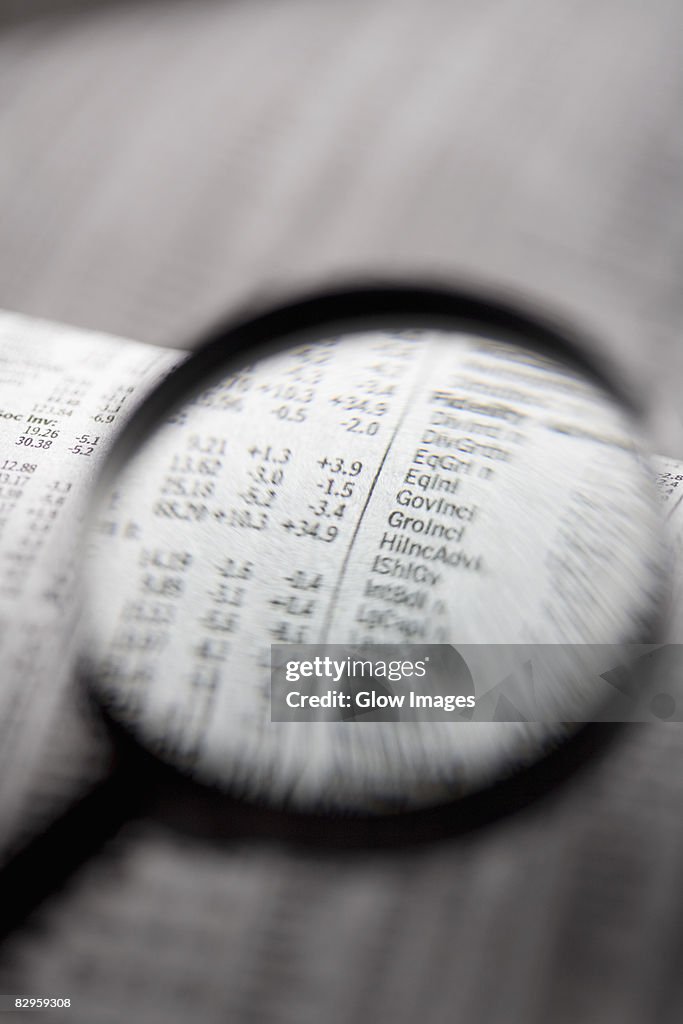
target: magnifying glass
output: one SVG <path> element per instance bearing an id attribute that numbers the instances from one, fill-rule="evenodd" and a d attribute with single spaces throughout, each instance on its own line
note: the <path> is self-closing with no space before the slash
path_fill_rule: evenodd
<path id="1" fill-rule="evenodd" d="M 645 438 L 635 405 L 593 360 L 590 346 L 572 332 L 493 299 L 451 290 L 390 286 L 350 288 L 303 299 L 220 328 L 144 402 L 117 439 L 95 491 L 83 563 L 82 675 L 118 743 L 134 760 L 139 785 L 154 771 L 178 807 L 208 806 L 212 832 L 228 831 L 237 805 L 259 808 L 291 822 L 323 819 L 328 833 L 339 836 L 359 819 L 393 821 L 484 798 L 541 770 L 581 732 L 581 723 L 609 720 L 615 650 L 659 641 L 667 592 L 667 553 Z"/>

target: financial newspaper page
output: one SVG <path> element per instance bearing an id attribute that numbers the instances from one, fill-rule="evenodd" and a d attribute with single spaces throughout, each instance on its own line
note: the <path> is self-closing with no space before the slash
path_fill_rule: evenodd
<path id="1" fill-rule="evenodd" d="M 6 850 L 54 813 L 53 809 L 100 772 L 104 761 L 100 746 L 82 725 L 72 677 L 77 606 L 75 580 L 83 515 L 96 473 L 115 434 L 142 398 L 184 356 L 177 352 L 5 314 L 0 317 L 0 457 L 0 622 L 3 666 L 0 696 L 0 825 Z M 396 398 L 413 387 L 408 359 L 400 347 L 387 351 L 368 351 L 357 366 L 369 391 L 361 402 L 347 394 L 341 412 L 350 426 L 349 452 L 320 451 L 316 504 L 284 517 L 282 534 L 303 538 L 304 567 L 293 564 L 264 608 L 271 643 L 306 642 L 308 618 L 297 613 L 317 602 L 321 577 L 340 571 L 337 536 L 352 533 L 383 445 L 373 447 L 374 433 L 394 428 Z M 369 575 L 355 612 L 362 641 L 375 642 L 375 617 L 390 614 L 397 640 L 433 639 L 424 630 L 439 625 L 439 600 L 431 612 L 425 607 L 432 576 L 444 568 L 400 555 L 406 542 L 401 530 L 394 530 L 384 546 L 392 550 L 375 552 L 373 565 L 384 571 Z M 510 413 L 495 425 L 496 436 L 479 440 L 485 458 L 461 457 L 460 475 L 429 467 L 429 448 L 423 451 L 424 465 L 408 468 L 412 476 L 401 493 L 456 512 L 449 532 L 461 539 L 475 511 L 464 495 L 463 475 L 474 473 L 485 488 L 507 446 L 519 444 L 520 435 Z M 274 447 L 264 435 L 245 458 L 250 474 L 239 515 L 256 527 L 263 521 L 292 455 L 284 423 Z M 229 564 L 211 592 L 215 598 L 204 619 L 205 628 L 197 640 L 213 649 L 225 642 L 228 620 L 236 620 L 250 583 L 249 566 Z M 220 451 L 194 451 L 173 456 L 180 463 L 168 478 L 164 503 L 170 508 L 196 508 L 211 495 L 211 466 L 219 461 Z M 659 459 L 659 487 L 670 520 L 674 547 L 682 544 L 677 532 L 683 493 L 683 466 L 670 459 Z M 450 546 L 467 574 L 477 573 L 485 554 L 465 544 Z M 294 384 L 302 394 L 313 390 L 321 372 L 314 360 Z M 141 595 L 142 604 L 168 610 L 169 602 L 153 590 Z M 268 397 L 291 418 L 297 410 L 284 393 Z M 152 564 L 145 570 L 154 583 L 175 578 Z M 189 707 L 190 727 L 198 729 L 203 715 Z M 192 691 L 201 712 L 207 694 L 195 686 Z M 404 508 L 393 514 L 397 522 L 408 518 Z M 258 528 L 246 531 L 258 539 Z M 149 615 L 142 620 L 149 633 Z"/>
<path id="2" fill-rule="evenodd" d="M 272 1004 L 270 992 L 316 992 L 322 976 L 341 1006 L 367 990 L 394 1009 L 394 1020 L 407 1023 L 419 1013 L 404 979 L 418 964 L 438 1003 L 444 951 L 479 944 L 493 951 L 501 938 L 496 901 L 503 893 L 510 915 L 524 924 L 515 937 L 509 976 L 497 977 L 497 987 L 517 1009 L 515 1020 L 529 1019 L 531 1010 L 520 987 L 531 962 L 537 979 L 552 940 L 559 943 L 555 925 L 568 903 L 588 902 L 594 916 L 614 900 L 622 907 L 623 933 L 643 936 L 642 906 L 652 906 L 647 928 L 658 927 L 657 907 L 669 906 L 679 878 L 683 838 L 675 821 L 652 805 L 648 784 L 676 752 L 666 726 L 652 730 L 649 742 L 617 754 L 607 817 L 598 792 L 585 794 L 552 845 L 524 846 L 525 877 L 509 875 L 510 850 L 525 842 L 525 832 L 504 831 L 482 858 L 445 848 L 418 852 L 410 861 L 379 857 L 366 862 L 318 861 L 302 855 L 279 858 L 270 850 L 233 847 L 229 856 L 134 827 L 117 860 L 98 862 L 68 897 L 44 916 L 31 942 L 18 940 L 2 991 L 73 996 L 72 1007 L 53 1018 L 72 1021 L 115 1020 L 123 1001 L 144 1021 L 252 1019 L 313 1020 L 313 1003 Z M 83 722 L 71 679 L 78 528 L 94 476 L 117 429 L 135 405 L 180 358 L 178 353 L 3 313 L 0 319 L 0 520 L 2 685 L 0 689 L 0 828 L 4 857 L 107 769 L 100 741 Z M 683 541 L 683 463 L 663 457 L 656 462 L 674 558 L 679 559 Z M 583 845 L 620 827 L 619 809 L 626 804 L 637 820 L 620 842 L 620 861 L 606 876 L 598 864 L 586 873 Z M 637 993 L 658 983 L 660 959 L 643 964 L 643 979 L 622 978 L 624 1021 Z M 615 951 L 600 930 L 580 939 L 605 970 L 614 965 Z M 656 851 L 657 869 L 646 895 L 624 902 L 624 892 L 641 893 L 641 866 Z M 448 967 L 466 1001 L 480 998 L 449 954 Z M 352 947 L 358 960 L 350 993 L 338 962 Z M 545 993 L 532 985 L 538 1004 L 554 1006 L 562 977 Z M 270 988 L 248 974 L 255 963 L 276 971 Z M 674 625 L 683 623 L 683 593 L 675 580 Z M 574 1020 L 583 1015 L 573 988 L 567 992 Z M 391 958 L 391 968 L 377 974 L 381 948 Z M 409 910 L 420 925 L 406 931 L 399 926 Z M 664 790 L 678 793 L 678 776 Z M 450 1019 L 452 1006 L 443 1003 L 443 1019 Z M 331 1010 L 330 1020 L 347 1020 Z"/>
<path id="3" fill-rule="evenodd" d="M 99 464 L 119 426 L 144 395 L 183 356 L 177 353 L 2 313 L 0 322 L 0 641 L 2 653 L 2 686 L 0 690 L 0 833 L 5 847 L 49 813 L 51 805 L 96 769 L 99 746 L 88 743 L 87 733 L 79 730 L 78 700 L 71 683 L 75 615 L 75 566 L 79 555 L 80 529 L 87 496 Z"/>

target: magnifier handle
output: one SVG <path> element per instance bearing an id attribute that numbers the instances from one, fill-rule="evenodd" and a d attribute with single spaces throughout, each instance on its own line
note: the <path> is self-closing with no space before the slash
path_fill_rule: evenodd
<path id="1" fill-rule="evenodd" d="M 42 832 L 18 851 L 0 871 L 0 944 L 44 901 L 62 888 L 79 868 L 117 833 L 125 822 L 136 816 L 146 801 L 145 787 L 134 785 L 125 766 L 119 764 L 102 780 L 70 807 Z"/>

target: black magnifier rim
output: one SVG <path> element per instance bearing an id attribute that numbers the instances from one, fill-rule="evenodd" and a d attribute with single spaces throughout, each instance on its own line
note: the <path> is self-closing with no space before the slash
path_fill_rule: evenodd
<path id="1" fill-rule="evenodd" d="M 592 353 L 595 347 L 589 337 L 553 318 L 527 310 L 480 289 L 393 283 L 354 284 L 308 295 L 261 312 L 240 314 L 211 329 L 191 356 L 172 371 L 138 407 L 114 443 L 97 480 L 84 528 L 86 535 L 103 496 L 127 459 L 174 408 L 207 385 L 207 378 L 223 366 L 231 372 L 290 346 L 329 335 L 365 332 L 375 329 L 428 328 L 464 332 L 499 342 L 523 342 L 525 349 L 558 361 L 594 382 L 638 421 L 643 413 L 631 390 Z M 569 737 L 548 739 L 548 749 L 494 781 L 454 799 L 448 798 L 405 810 L 346 809 L 314 803 L 307 809 L 269 803 L 266 797 L 247 795 L 236 785 L 210 785 L 151 750 L 135 732 L 114 715 L 98 695 L 98 684 L 84 650 L 77 667 L 78 678 L 98 716 L 103 719 L 126 766 L 157 784 L 155 791 L 176 788 L 175 808 L 190 807 L 191 830 L 215 836 L 233 835 L 236 823 L 244 819 L 252 831 L 256 814 L 267 832 L 316 842 L 320 839 L 344 845 L 409 841 L 432 838 L 437 834 L 468 829 L 531 802 L 604 748 L 606 740 L 621 730 L 617 723 L 573 723 Z M 643 642 L 650 642 L 662 632 L 664 609 Z M 227 818 L 210 810 L 217 800 L 231 811 Z M 178 814 L 170 812 L 175 824 L 183 827 Z"/>

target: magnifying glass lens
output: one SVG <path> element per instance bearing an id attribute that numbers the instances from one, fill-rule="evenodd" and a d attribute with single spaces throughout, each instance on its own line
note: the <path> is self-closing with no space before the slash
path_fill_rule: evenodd
<path id="1" fill-rule="evenodd" d="M 607 389 L 568 361 L 540 353 L 535 345 L 418 325 L 291 337 L 272 351 L 220 366 L 136 440 L 135 450 L 115 459 L 99 497 L 86 571 L 85 646 L 96 693 L 109 715 L 158 756 L 210 785 L 279 807 L 379 811 L 418 807 L 474 791 L 539 756 L 568 729 L 560 722 L 590 717 L 604 691 L 555 671 L 534 682 L 554 721 L 479 721 L 465 700 L 438 716 L 405 714 L 408 707 L 377 699 L 424 694 L 428 685 L 481 698 L 480 680 L 464 647 L 505 677 L 497 651 L 568 644 L 574 648 L 644 642 L 658 614 L 665 574 L 659 510 L 635 419 Z M 369 677 L 351 678 L 352 662 L 370 661 Z M 412 665 L 409 682 L 386 669 L 389 664 Z M 433 676 L 424 682 L 415 665 L 426 658 Z"/>

